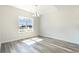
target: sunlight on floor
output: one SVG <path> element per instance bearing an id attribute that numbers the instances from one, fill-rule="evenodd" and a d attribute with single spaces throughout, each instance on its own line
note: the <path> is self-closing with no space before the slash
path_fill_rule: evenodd
<path id="1" fill-rule="evenodd" d="M 37 42 L 39 42 L 43 40 L 44 39 L 37 38 L 33 38 L 31 39 Z"/>
<path id="2" fill-rule="evenodd" d="M 43 40 L 44 39 L 37 38 L 33 38 L 31 39 L 30 39 L 22 41 L 24 43 L 28 45 L 32 45 Z"/>

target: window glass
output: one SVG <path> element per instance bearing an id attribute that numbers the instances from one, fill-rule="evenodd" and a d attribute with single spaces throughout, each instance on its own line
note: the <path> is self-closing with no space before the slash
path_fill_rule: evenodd
<path id="1" fill-rule="evenodd" d="M 32 31 L 33 30 L 32 26 L 33 28 L 33 22 L 32 18 L 28 18 L 26 17 L 20 16 L 18 21 L 19 27 L 19 31 L 22 32 L 28 31 Z"/>

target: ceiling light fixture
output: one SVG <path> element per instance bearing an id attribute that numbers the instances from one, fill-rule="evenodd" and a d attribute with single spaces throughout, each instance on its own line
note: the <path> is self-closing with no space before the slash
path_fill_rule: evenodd
<path id="1" fill-rule="evenodd" d="M 40 16 L 39 12 L 39 8 L 38 5 L 34 5 L 34 8 L 33 17 L 39 17 Z"/>

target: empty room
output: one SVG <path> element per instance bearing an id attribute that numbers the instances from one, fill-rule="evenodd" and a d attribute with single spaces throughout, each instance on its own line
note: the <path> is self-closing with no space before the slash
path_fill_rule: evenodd
<path id="1" fill-rule="evenodd" d="M 79 53 L 79 5 L 0 5 L 0 53 Z"/>

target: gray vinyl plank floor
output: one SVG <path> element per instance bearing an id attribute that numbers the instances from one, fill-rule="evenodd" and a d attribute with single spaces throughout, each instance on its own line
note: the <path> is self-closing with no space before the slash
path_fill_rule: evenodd
<path id="1" fill-rule="evenodd" d="M 13 41 L 14 42 L 9 42 L 1 44 L 1 53 L 78 53 L 79 51 L 79 45 L 72 43 L 66 42 L 64 41 L 51 38 L 44 37 L 40 36 L 41 37 L 35 37 L 21 40 Z"/>

